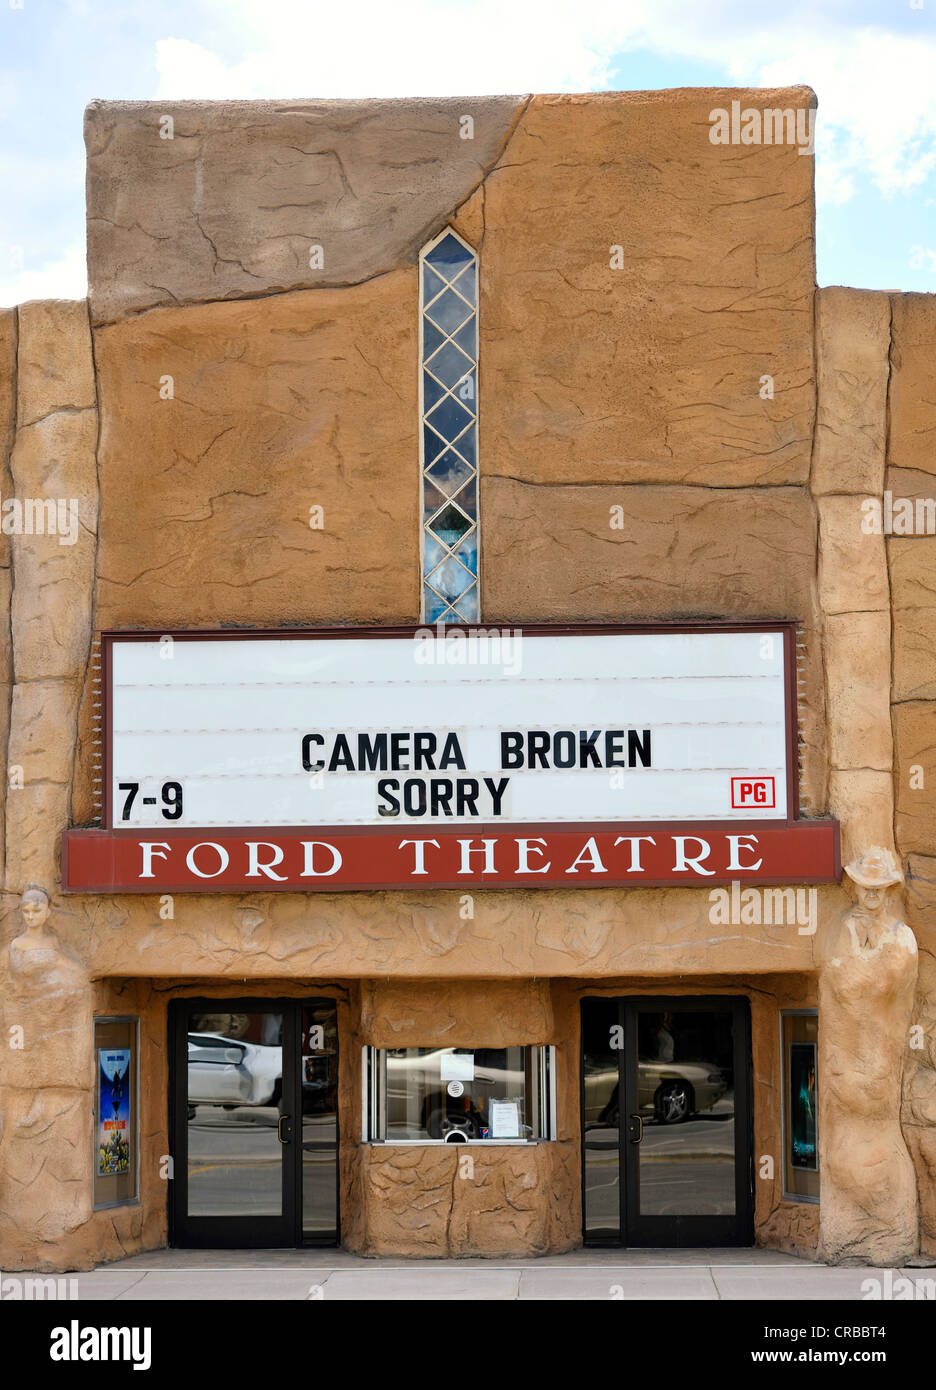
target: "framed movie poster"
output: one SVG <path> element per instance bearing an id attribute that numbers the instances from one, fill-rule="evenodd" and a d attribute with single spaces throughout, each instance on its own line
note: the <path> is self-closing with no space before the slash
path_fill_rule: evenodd
<path id="1" fill-rule="evenodd" d="M 790 1048 L 789 1143 L 791 1167 L 815 1171 L 818 1165 L 816 1126 L 816 1084 L 817 1050 L 814 1043 L 793 1042 Z"/>
<path id="2" fill-rule="evenodd" d="M 781 1044 L 783 1132 L 783 1195 L 806 1201 L 818 1201 L 820 1181 L 818 1127 L 818 1012 L 814 1009 L 783 1011 L 781 1015 Z"/>
<path id="3" fill-rule="evenodd" d="M 137 1196 L 138 1146 L 138 1019 L 125 1018 L 96 1018 L 94 1023 L 95 1091 L 95 1146 L 93 1176 L 95 1209 L 135 1201 Z"/>
<path id="4" fill-rule="evenodd" d="M 98 1048 L 98 1121 L 99 1139 L 97 1176 L 126 1173 L 130 1172 L 131 1138 L 131 1112 L 130 1081 L 131 1049 Z"/>

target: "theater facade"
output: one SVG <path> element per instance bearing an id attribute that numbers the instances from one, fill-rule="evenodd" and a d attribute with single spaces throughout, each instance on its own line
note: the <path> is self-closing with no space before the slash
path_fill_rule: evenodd
<path id="1" fill-rule="evenodd" d="M 369 1256 L 525 1256 L 595 1246 L 768 1246 L 835 1263 L 928 1264 L 936 1257 L 936 776 L 931 729 L 936 706 L 935 297 L 815 286 L 812 92 L 799 88 L 357 102 L 93 103 L 86 114 L 89 300 L 37 301 L 0 313 L 0 499 L 4 893 L 0 986 L 0 1265 L 60 1271 L 159 1247 L 285 1247 L 330 1243 Z"/>

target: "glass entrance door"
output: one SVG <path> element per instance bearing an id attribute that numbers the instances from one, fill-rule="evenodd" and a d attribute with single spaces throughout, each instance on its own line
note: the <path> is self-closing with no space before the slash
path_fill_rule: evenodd
<path id="1" fill-rule="evenodd" d="M 291 1246 L 314 1240 L 337 1241 L 337 1026 L 334 1000 L 191 999 L 174 1002 L 171 1008 L 173 1075 L 171 1241 L 173 1245 L 199 1247 Z"/>
<path id="2" fill-rule="evenodd" d="M 731 997 L 584 999 L 582 1009 L 583 1067 L 582 1073 L 585 1243 L 660 1246 L 747 1245 L 753 1244 L 750 1095 L 750 1027 L 747 1001 Z"/>

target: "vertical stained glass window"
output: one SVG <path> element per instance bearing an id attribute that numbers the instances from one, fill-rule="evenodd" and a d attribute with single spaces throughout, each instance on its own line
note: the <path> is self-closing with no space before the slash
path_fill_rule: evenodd
<path id="1" fill-rule="evenodd" d="M 423 617 L 426 622 L 474 622 L 479 620 L 477 402 L 477 304 L 478 266 L 476 253 L 449 228 L 423 250 L 420 265 L 421 443 Z"/>

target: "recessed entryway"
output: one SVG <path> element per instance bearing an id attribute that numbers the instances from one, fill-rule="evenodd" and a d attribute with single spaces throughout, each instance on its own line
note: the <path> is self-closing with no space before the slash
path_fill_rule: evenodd
<path id="1" fill-rule="evenodd" d="M 293 1246 L 338 1241 L 338 1055 L 336 1003 L 331 999 L 194 999 L 177 1000 L 170 1005 L 171 1128 L 174 1169 L 170 1201 L 170 1244 L 181 1247 L 230 1248 Z"/>
<path id="2" fill-rule="evenodd" d="M 582 1048 L 583 1220 L 585 1244 L 674 1247 L 753 1245 L 751 1064 L 750 1013 L 747 999 L 721 996 L 636 997 L 583 999 L 582 1003 Z"/>

